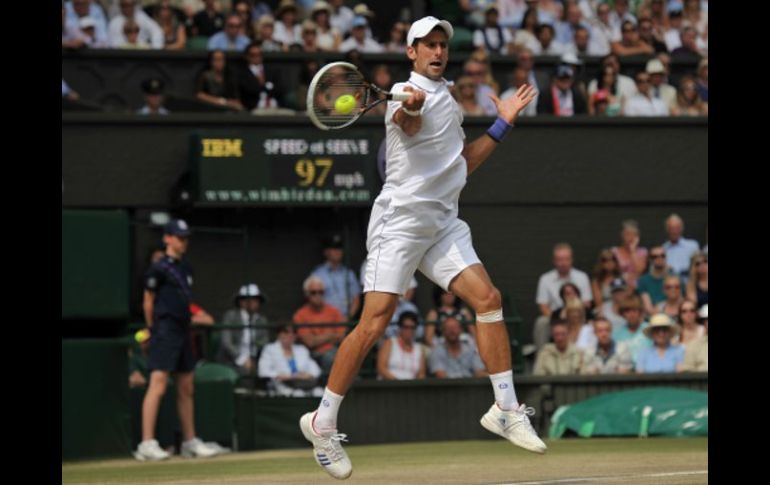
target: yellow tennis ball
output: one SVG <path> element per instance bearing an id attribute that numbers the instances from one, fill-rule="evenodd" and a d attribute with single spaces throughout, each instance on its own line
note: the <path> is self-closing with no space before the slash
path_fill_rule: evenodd
<path id="1" fill-rule="evenodd" d="M 347 114 L 351 112 L 355 108 L 356 104 L 356 99 L 351 95 L 343 95 L 338 97 L 335 103 L 335 110 L 343 114 Z"/>
<path id="2" fill-rule="evenodd" d="M 144 342 L 148 337 L 149 339 L 149 332 L 145 329 L 143 329 L 136 332 L 134 337 L 137 342 L 140 343 Z"/>

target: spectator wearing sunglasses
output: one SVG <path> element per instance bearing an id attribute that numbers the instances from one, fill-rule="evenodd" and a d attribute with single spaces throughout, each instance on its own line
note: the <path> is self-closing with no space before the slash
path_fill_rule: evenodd
<path id="1" fill-rule="evenodd" d="M 213 35 L 208 42 L 208 50 L 239 51 L 243 51 L 251 42 L 247 36 L 241 33 L 243 26 L 243 22 L 241 18 L 238 14 L 232 14 L 227 17 L 224 30 Z"/>
<path id="2" fill-rule="evenodd" d="M 672 304 L 674 303 L 673 293 L 670 295 L 665 289 L 665 280 L 671 273 L 670 268 L 667 266 L 665 250 L 662 246 L 655 246 L 648 252 L 650 263 L 649 271 L 641 276 L 638 282 L 637 289 L 643 300 L 645 311 L 651 315 L 654 313 L 666 313 L 676 317 L 676 310 L 672 315 L 671 312 L 662 312 L 654 311 L 655 306 L 667 300 Z M 679 300 L 676 300 L 676 305 L 674 308 L 678 309 Z M 680 286 L 679 291 L 680 298 L 683 293 Z M 673 285 L 673 282 L 668 282 L 669 286 Z M 680 285 L 677 277 L 677 284 Z"/>
<path id="3" fill-rule="evenodd" d="M 677 275 L 668 274 L 663 281 L 663 291 L 665 299 L 654 306 L 654 313 L 664 313 L 676 321 L 680 315 L 680 308 L 684 300 L 683 286 L 680 279 Z"/>
<path id="4" fill-rule="evenodd" d="M 416 332 L 420 316 L 412 312 L 403 312 L 398 319 L 398 334 L 385 340 L 378 353 L 377 362 L 378 379 L 393 380 L 418 379 L 424 379 L 426 375 L 426 359 L 423 346 L 415 341 Z"/>
<path id="5" fill-rule="evenodd" d="M 679 325 L 680 334 L 671 341 L 674 343 L 678 343 L 684 346 L 686 350 L 690 344 L 705 334 L 705 330 L 703 326 L 699 324 L 697 317 L 697 308 L 695 303 L 690 300 L 683 300 L 678 312 L 677 321 Z"/>
<path id="6" fill-rule="evenodd" d="M 343 323 L 347 320 L 337 308 L 325 302 L 325 287 L 324 282 L 320 277 L 310 275 L 303 283 L 303 287 L 306 303 L 293 314 L 293 322 L 297 324 L 313 324 L 309 326 L 298 326 L 297 335 L 300 341 L 310 349 L 312 357 L 318 362 L 326 375 L 330 370 L 340 342 L 344 339 L 346 332 L 346 326 L 323 326 L 318 324 Z"/>

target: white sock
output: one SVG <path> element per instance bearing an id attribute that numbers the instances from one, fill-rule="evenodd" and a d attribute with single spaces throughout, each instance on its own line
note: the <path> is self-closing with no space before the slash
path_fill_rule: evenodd
<path id="1" fill-rule="evenodd" d="M 513 376 L 512 369 L 504 372 L 493 374 L 489 376 L 493 386 L 496 403 L 502 411 L 509 411 L 519 406 L 513 384 Z"/>
<path id="2" fill-rule="evenodd" d="M 314 430 L 320 434 L 325 434 L 336 431 L 337 425 L 337 416 L 340 404 L 344 397 L 336 394 L 326 387 L 313 424 Z"/>

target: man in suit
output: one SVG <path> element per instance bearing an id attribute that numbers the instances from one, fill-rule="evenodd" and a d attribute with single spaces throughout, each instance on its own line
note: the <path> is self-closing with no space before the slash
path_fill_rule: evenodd
<path id="1" fill-rule="evenodd" d="M 540 91 L 537 108 L 537 114 L 552 114 L 558 116 L 573 116 L 577 114 L 585 114 L 587 111 L 587 104 L 585 98 L 574 85 L 574 71 L 569 65 L 561 65 L 557 67 L 555 75 L 550 84 L 547 88 Z"/>

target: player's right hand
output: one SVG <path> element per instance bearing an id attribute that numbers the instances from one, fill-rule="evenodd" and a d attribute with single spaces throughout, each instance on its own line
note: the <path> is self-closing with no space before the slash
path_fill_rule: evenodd
<path id="1" fill-rule="evenodd" d="M 409 99 L 403 102 L 402 103 L 403 107 L 411 111 L 419 111 L 423 107 L 425 100 L 425 92 L 414 88 L 410 86 L 404 86 L 403 91 L 412 93 Z"/>

